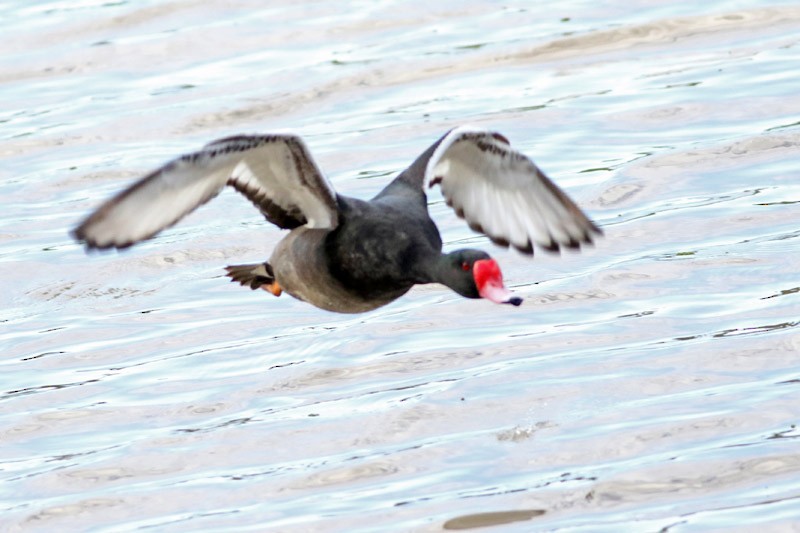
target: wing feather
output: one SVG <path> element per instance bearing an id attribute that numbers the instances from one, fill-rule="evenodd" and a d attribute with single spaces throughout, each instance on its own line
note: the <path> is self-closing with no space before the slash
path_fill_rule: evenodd
<path id="1" fill-rule="evenodd" d="M 424 182 L 428 188 L 438 184 L 447 203 L 475 230 L 485 234 L 498 244 L 514 247 L 525 253 L 532 253 L 534 244 L 555 252 L 562 246 L 577 248 L 582 243 L 592 243 L 593 235 L 603 233 L 560 188 L 556 186 L 527 156 L 513 149 L 503 135 L 482 129 L 464 126 L 454 129 L 439 142 L 427 163 Z"/>
<path id="2" fill-rule="evenodd" d="M 91 248 L 123 248 L 149 238 L 178 221 L 192 211 L 218 194 L 227 183 L 256 205 L 269 221 L 283 228 L 293 228 L 304 224 L 315 228 L 334 227 L 338 224 L 338 209 L 335 191 L 320 171 L 302 140 L 294 135 L 246 135 L 226 138 L 211 142 L 199 151 L 179 157 L 144 177 L 103 204 L 73 231 L 73 235 Z"/>

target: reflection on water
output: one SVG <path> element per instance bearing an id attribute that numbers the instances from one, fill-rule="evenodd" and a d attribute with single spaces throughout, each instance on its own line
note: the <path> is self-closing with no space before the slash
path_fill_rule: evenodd
<path id="1" fill-rule="evenodd" d="M 530 520 L 546 513 L 542 510 L 530 510 L 528 511 L 516 511 L 485 513 L 467 515 L 452 519 L 444 523 L 443 528 L 446 530 L 461 530 L 508 524 L 515 522 L 521 522 Z"/>
<path id="2" fill-rule="evenodd" d="M 566 2 L 556 6 L 489 2 L 309 4 L 149 2 L 8 2 L 0 8 L 6 55 L 0 58 L 4 108 L 0 113 L 0 190 L 5 216 L 0 222 L 2 383 L 0 425 L 3 526 L 20 531 L 97 529 L 341 531 L 466 529 L 499 525 L 504 530 L 561 529 L 592 531 L 787 527 L 798 517 L 798 263 L 797 65 L 800 8 L 790 2 L 713 2 L 697 5 Z M 152 167 L 217 137 L 238 132 L 291 130 L 302 134 L 339 191 L 368 198 L 450 126 L 470 122 L 499 129 L 566 188 L 604 228 L 607 236 L 588 253 L 527 257 L 496 249 L 454 217 L 438 195 L 429 199 L 449 250 L 467 244 L 491 250 L 503 265 L 506 281 L 527 300 L 519 310 L 464 299 L 438 286 L 421 286 L 390 306 L 359 316 L 330 315 L 293 300 L 248 292 L 226 282 L 222 265 L 264 259 L 281 236 L 236 195 L 226 192 L 177 226 L 131 252 L 87 255 L 67 238 L 67 230 L 107 196 Z"/>

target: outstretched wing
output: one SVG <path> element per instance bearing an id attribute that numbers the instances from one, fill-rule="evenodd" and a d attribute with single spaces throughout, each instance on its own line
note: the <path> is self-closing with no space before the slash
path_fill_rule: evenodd
<path id="1" fill-rule="evenodd" d="M 283 228 L 293 228 L 304 224 L 316 228 L 334 228 L 338 222 L 338 211 L 335 191 L 316 165 L 303 141 L 295 135 L 244 135 L 213 141 L 197 152 L 179 157 L 141 179 L 103 204 L 72 232 L 75 238 L 86 243 L 89 248 L 123 248 L 154 236 L 218 194 L 225 185 L 231 185 L 256 205 L 269 221 Z"/>
<path id="2" fill-rule="evenodd" d="M 452 130 L 439 142 L 427 163 L 424 182 L 428 188 L 438 184 L 446 201 L 475 231 L 486 234 L 493 242 L 503 246 L 510 245 L 525 253 L 532 254 L 534 244 L 556 252 L 562 246 L 577 248 L 583 243 L 592 243 L 593 235 L 603 233 L 560 188 L 556 186 L 528 157 L 512 148 L 507 139 L 498 133 L 471 127 L 459 127 Z"/>

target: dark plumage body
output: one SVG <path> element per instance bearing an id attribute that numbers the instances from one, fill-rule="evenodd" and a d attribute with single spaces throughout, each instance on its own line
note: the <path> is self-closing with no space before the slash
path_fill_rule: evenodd
<path id="1" fill-rule="evenodd" d="M 428 214 L 425 196 L 420 188 L 415 188 L 402 181 L 394 181 L 370 202 L 337 194 L 339 210 L 339 224 L 335 229 L 322 232 L 300 228 L 293 230 L 278 246 L 269 261 L 273 268 L 280 287 L 290 294 L 324 309 L 340 312 L 362 312 L 382 306 L 405 294 L 414 284 L 435 282 L 428 269 L 428 265 L 435 264 L 441 254 L 442 242 L 438 229 Z M 317 259 L 308 261 L 311 248 L 319 255 Z"/>

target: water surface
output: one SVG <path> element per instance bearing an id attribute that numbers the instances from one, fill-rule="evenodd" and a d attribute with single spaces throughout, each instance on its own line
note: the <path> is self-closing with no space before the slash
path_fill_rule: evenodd
<path id="1" fill-rule="evenodd" d="M 0 521 L 6 531 L 64 531 L 435 531 L 495 526 L 502 531 L 631 531 L 786 530 L 800 522 L 800 372 L 800 182 L 796 173 L 800 140 L 800 6 L 792 2 L 568 2 L 533 7 L 530 2 L 269 2 L 256 9 L 250 2 L 143 1 L 19 2 L 0 7 L 4 49 L 0 58 L 0 193 L 4 215 L 0 221 L 2 387 L 0 391 Z M 429 200 L 448 249 L 477 245 L 499 258 L 508 283 L 527 300 L 519 309 L 466 300 L 439 286 L 421 286 L 391 305 L 357 317 L 329 314 L 292 299 L 242 290 L 223 277 L 224 264 L 264 260 L 282 235 L 236 194 L 227 191 L 169 231 L 125 253 L 87 254 L 66 233 L 103 199 L 165 160 L 222 136 L 243 132 L 293 131 L 302 134 L 339 191 L 368 198 L 449 128 L 464 122 L 497 129 L 536 161 L 604 227 L 606 237 L 585 253 L 526 257 L 496 248 L 453 216 L 436 193 Z"/>

